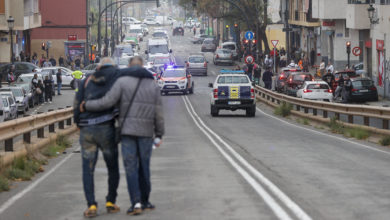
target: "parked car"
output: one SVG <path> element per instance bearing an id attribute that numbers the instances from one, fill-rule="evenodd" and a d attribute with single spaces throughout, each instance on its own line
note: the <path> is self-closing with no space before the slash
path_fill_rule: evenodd
<path id="1" fill-rule="evenodd" d="M 286 94 L 292 96 L 296 96 L 298 89 L 300 89 L 306 80 L 307 81 L 313 81 L 314 79 L 314 78 L 311 74 L 307 73 L 301 73 L 297 72 L 299 73 L 291 73 L 287 79 L 286 84 L 284 90 Z"/>
<path id="2" fill-rule="evenodd" d="M 203 41 L 202 45 L 201 50 L 201 52 L 215 52 L 216 48 L 217 47 L 212 38 L 207 38 Z"/>
<path id="3" fill-rule="evenodd" d="M 184 28 L 182 27 L 175 27 L 173 30 L 173 36 L 177 35 L 182 36 L 184 36 Z"/>
<path id="4" fill-rule="evenodd" d="M 10 95 L 14 98 L 17 106 L 18 113 L 23 114 L 29 110 L 28 96 L 27 95 L 26 91 L 21 87 L 4 87 L 0 89 L 0 92 L 9 94 Z"/>
<path id="5" fill-rule="evenodd" d="M 144 24 L 149 25 L 157 25 L 157 26 L 161 25 L 160 22 L 159 22 L 154 18 L 145 18 L 143 22 Z"/>
<path id="6" fill-rule="evenodd" d="M 214 64 L 217 65 L 221 63 L 226 63 L 232 65 L 234 64 L 233 55 L 232 51 L 231 50 L 221 49 L 217 49 L 214 54 L 213 61 Z"/>
<path id="7" fill-rule="evenodd" d="M 10 96 L 6 95 L 7 94 L 3 95 L 0 91 L 0 95 L 1 95 L 4 108 L 4 120 L 6 121 L 10 120 L 15 119 L 18 117 L 18 113 L 16 103 L 14 99 Z"/>
<path id="8" fill-rule="evenodd" d="M 31 82 L 29 83 L 22 82 L 18 82 L 11 85 L 13 87 L 18 87 L 23 88 L 26 93 L 29 108 L 33 108 L 38 103 L 35 98 Z"/>
<path id="9" fill-rule="evenodd" d="M 238 58 L 238 51 L 237 53 L 238 49 L 237 44 L 234 42 L 226 42 L 222 43 L 221 47 L 223 48 L 221 49 L 226 49 L 231 50 L 233 54 L 233 57 L 236 61 Z"/>
<path id="10" fill-rule="evenodd" d="M 30 90 L 25 90 L 27 91 L 31 91 L 32 93 L 32 100 L 33 101 L 29 100 L 30 107 L 32 107 L 37 104 L 39 104 L 38 96 L 36 95 L 35 94 L 32 85 L 32 80 L 34 76 L 34 74 L 37 74 L 38 78 L 38 80 L 42 80 L 43 83 L 43 76 L 39 73 L 27 73 L 29 74 L 24 74 L 20 75 L 20 76 L 17 80 L 15 85 L 18 85 L 23 84 L 23 88 L 25 85 L 26 84 L 28 84 L 30 88 Z"/>
<path id="11" fill-rule="evenodd" d="M 378 93 L 373 81 L 369 78 L 351 78 L 352 86 L 350 92 L 349 99 L 348 101 L 358 102 L 371 101 L 378 101 Z"/>
<path id="12" fill-rule="evenodd" d="M 341 76 L 341 75 L 345 78 L 343 79 L 352 78 L 358 77 L 358 76 L 354 70 L 344 70 L 342 71 L 336 71 L 334 75 L 335 76 L 335 80 L 333 86 L 333 88 L 334 92 L 337 87 L 338 83 L 338 82 Z"/>
<path id="13" fill-rule="evenodd" d="M 203 54 L 193 54 L 188 57 L 188 61 L 185 61 L 186 65 L 186 71 L 192 75 L 202 75 L 207 76 L 208 66 L 208 62 Z"/>
<path id="14" fill-rule="evenodd" d="M 275 90 L 278 92 L 282 93 L 286 92 L 284 91 L 286 83 L 287 78 L 288 78 L 291 73 L 300 72 L 302 71 L 299 69 L 283 68 L 281 72 L 279 74 L 276 79 L 275 86 Z"/>
<path id="15" fill-rule="evenodd" d="M 210 38 L 211 36 L 203 34 L 202 35 L 198 34 L 200 35 L 194 35 L 196 36 L 192 37 L 191 42 L 194 44 L 202 44 L 203 42 L 206 38 Z"/>
<path id="16" fill-rule="evenodd" d="M 297 97 L 305 99 L 316 100 L 327 101 L 331 102 L 333 99 L 333 91 L 326 82 L 322 81 L 305 81 L 302 87 L 302 88 L 297 91 Z"/>
<path id="17" fill-rule="evenodd" d="M 41 70 L 39 67 L 31 63 L 27 62 L 14 62 L 15 68 L 15 78 L 17 79 L 19 76 L 20 75 L 24 73 L 31 73 L 35 70 L 38 72 L 42 71 Z M 10 63 L 9 63 L 0 67 L 0 73 L 2 77 L 3 81 L 6 81 L 8 74 L 12 64 Z"/>

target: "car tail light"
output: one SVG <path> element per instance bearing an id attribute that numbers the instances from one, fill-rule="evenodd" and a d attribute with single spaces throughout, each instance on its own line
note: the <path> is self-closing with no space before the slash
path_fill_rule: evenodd
<path id="1" fill-rule="evenodd" d="M 214 98 L 218 98 L 218 89 L 215 89 L 213 90 Z"/>
<path id="2" fill-rule="evenodd" d="M 331 89 L 326 90 L 327 93 L 333 93 L 333 90 Z"/>
<path id="3" fill-rule="evenodd" d="M 254 99 L 255 97 L 255 93 L 254 88 L 251 88 L 250 92 L 251 90 L 251 98 Z"/>
<path id="4" fill-rule="evenodd" d="M 304 93 L 308 93 L 312 92 L 312 90 L 306 89 L 303 90 Z"/>
<path id="5" fill-rule="evenodd" d="M 217 60 L 219 57 L 218 53 L 216 56 Z"/>
<path id="6" fill-rule="evenodd" d="M 204 67 L 207 67 L 207 62 L 204 62 Z"/>
<path id="7" fill-rule="evenodd" d="M 377 90 L 376 87 L 371 87 L 370 90 L 375 91 Z"/>
<path id="8" fill-rule="evenodd" d="M 354 92 L 358 91 L 358 89 L 353 89 L 350 91 Z"/>
<path id="9" fill-rule="evenodd" d="M 283 80 L 285 77 L 284 73 L 283 75 L 282 73 L 279 78 L 281 80 Z"/>

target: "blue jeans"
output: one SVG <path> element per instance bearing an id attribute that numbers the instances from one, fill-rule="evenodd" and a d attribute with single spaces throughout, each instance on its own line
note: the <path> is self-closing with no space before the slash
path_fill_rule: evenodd
<path id="1" fill-rule="evenodd" d="M 57 83 L 57 90 L 58 94 L 61 94 L 62 83 Z"/>
<path id="2" fill-rule="evenodd" d="M 126 176 L 128 187 L 128 191 L 130 196 L 130 200 L 133 207 L 137 203 L 147 204 L 149 201 L 149 196 L 151 191 L 150 172 L 150 161 L 152 153 L 153 138 L 138 137 L 128 136 L 122 136 L 121 139 L 122 147 L 122 151 L 123 161 L 126 172 Z"/>
<path id="3" fill-rule="evenodd" d="M 98 148 L 103 152 L 103 156 L 108 170 L 108 194 L 105 199 L 115 204 L 117 195 L 117 190 L 119 183 L 119 175 L 118 152 L 117 144 L 115 144 L 115 130 L 113 122 L 109 122 L 104 124 L 86 127 L 82 127 L 80 131 L 80 140 L 82 157 L 83 183 L 84 190 L 88 206 L 97 205 L 94 192 L 94 171 L 98 156 Z"/>

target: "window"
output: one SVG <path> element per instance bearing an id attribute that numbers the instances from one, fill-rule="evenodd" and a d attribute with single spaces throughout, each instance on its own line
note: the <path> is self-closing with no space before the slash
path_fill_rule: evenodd
<path id="1" fill-rule="evenodd" d="M 344 33 L 345 38 L 349 38 L 350 36 L 350 29 L 346 27 L 345 28 L 345 35 Z"/>
<path id="2" fill-rule="evenodd" d="M 0 14 L 5 14 L 5 0 L 0 0 Z"/>
<path id="3" fill-rule="evenodd" d="M 380 4 L 383 5 L 390 5 L 390 0 L 380 0 Z"/>
<path id="4" fill-rule="evenodd" d="M 249 83 L 248 77 L 246 76 L 223 76 L 218 79 L 218 84 L 238 84 Z"/>
<path id="5" fill-rule="evenodd" d="M 370 2 L 370 0 L 348 0 L 348 4 L 369 4 Z"/>

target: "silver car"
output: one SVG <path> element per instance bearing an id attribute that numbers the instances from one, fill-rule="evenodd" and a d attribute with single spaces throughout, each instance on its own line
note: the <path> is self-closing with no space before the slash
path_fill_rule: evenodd
<path id="1" fill-rule="evenodd" d="M 29 109 L 28 97 L 25 90 L 21 87 L 10 87 L 6 88 L 1 88 L 0 91 L 5 94 L 6 93 L 10 96 L 14 98 L 16 102 L 18 113 L 19 113 L 23 114 L 28 111 Z"/>
<path id="2" fill-rule="evenodd" d="M 215 52 L 217 46 L 216 45 L 214 41 L 214 39 L 210 38 L 208 38 L 204 40 L 202 44 L 201 51 L 202 52 Z"/>
<path id="3" fill-rule="evenodd" d="M 233 54 L 231 50 L 223 49 L 217 49 L 214 54 L 213 62 L 216 66 L 217 65 L 221 63 L 226 63 L 232 65 L 234 64 Z"/>
<path id="4" fill-rule="evenodd" d="M 205 58 L 204 55 L 200 54 L 189 55 L 188 61 L 186 61 L 186 67 L 187 73 L 189 73 L 192 75 L 202 75 L 207 76 L 208 65 L 207 65 L 208 63 Z"/>
<path id="5" fill-rule="evenodd" d="M 0 92 L 0 96 L 1 95 L 4 108 L 4 119 L 5 121 L 15 119 L 18 117 L 17 107 L 15 101 L 12 97 L 6 95 L 2 95 Z"/>

